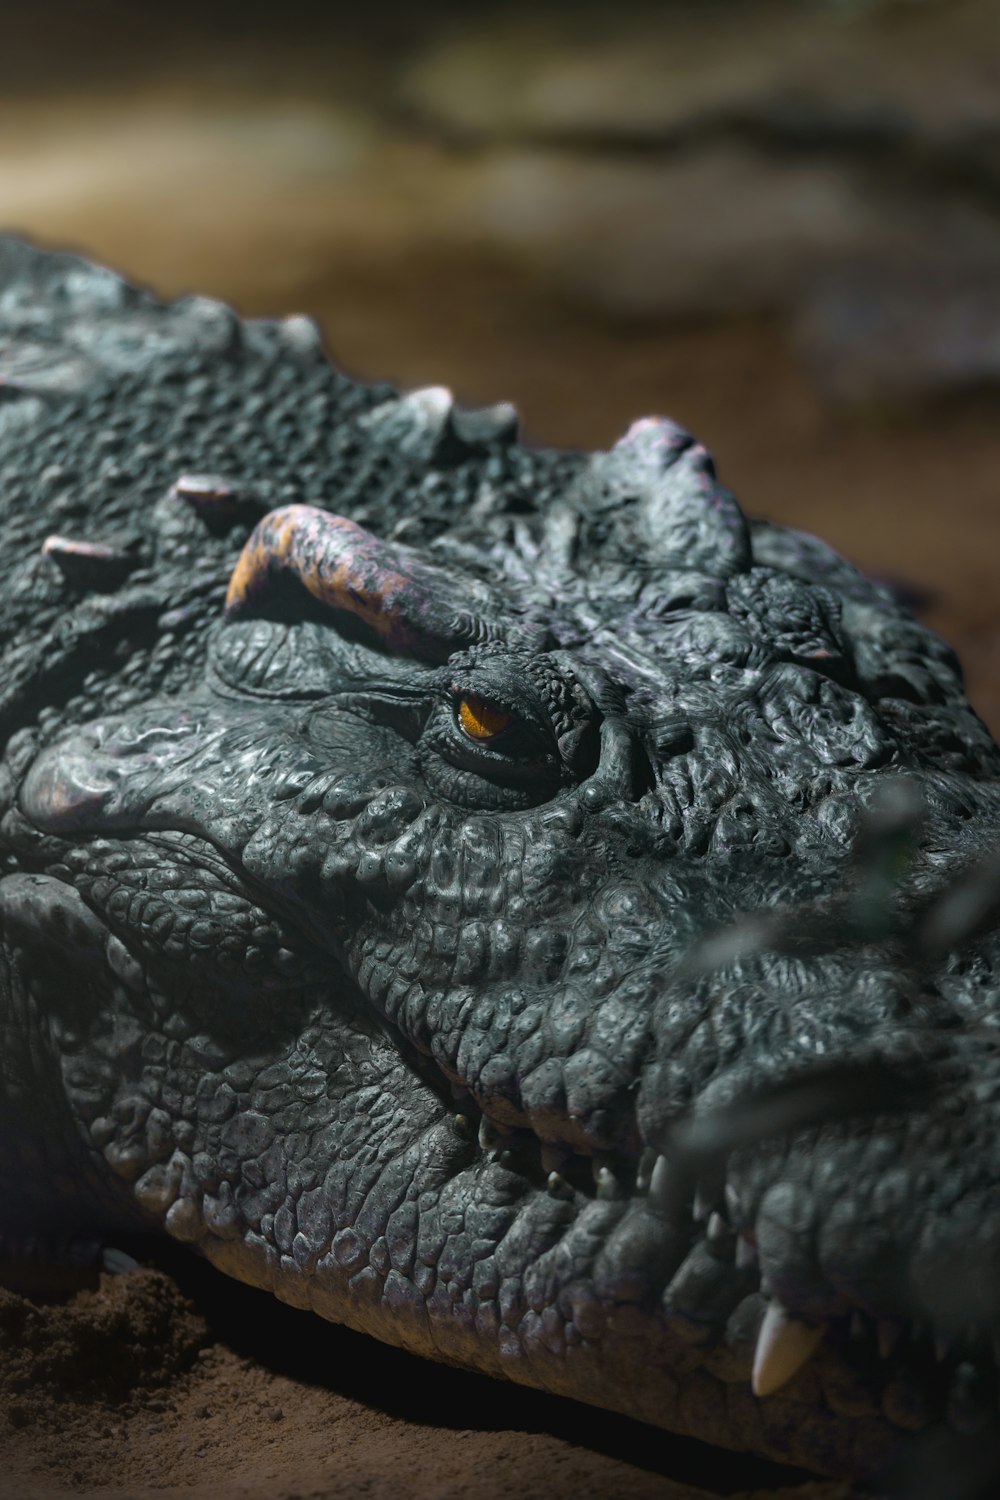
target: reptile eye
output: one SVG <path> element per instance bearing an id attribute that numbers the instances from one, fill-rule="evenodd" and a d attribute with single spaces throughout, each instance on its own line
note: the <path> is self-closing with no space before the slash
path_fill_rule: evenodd
<path id="1" fill-rule="evenodd" d="M 508 711 L 474 693 L 464 693 L 459 702 L 457 713 L 459 726 L 471 740 L 481 743 L 492 741 L 509 728 L 514 721 L 514 715 Z"/>
<path id="2" fill-rule="evenodd" d="M 448 674 L 439 676 L 429 712 L 416 745 L 421 773 L 430 791 L 444 802 L 461 807 L 498 811 L 523 809 L 545 802 L 590 766 L 589 750 L 580 751 L 581 735 L 596 718 L 592 705 L 572 683 L 561 677 L 558 664 L 543 654 L 533 659 L 493 649 L 450 664 Z"/>

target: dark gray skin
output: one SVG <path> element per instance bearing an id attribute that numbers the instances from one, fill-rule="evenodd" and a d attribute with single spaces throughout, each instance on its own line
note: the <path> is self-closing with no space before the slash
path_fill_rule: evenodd
<path id="1" fill-rule="evenodd" d="M 509 409 L 459 414 L 439 390 L 402 398 L 335 373 L 305 320 L 252 325 L 201 299 L 164 307 L 101 269 L 0 241 L 0 503 L 3 527 L 0 812 L 0 1223 L 8 1250 L 159 1226 L 234 1276 L 407 1349 L 610 1407 L 673 1430 L 836 1474 L 871 1474 L 906 1433 L 942 1417 L 975 1428 L 996 1408 L 993 1330 L 1000 1311 L 1000 1072 L 992 868 L 1000 752 L 967 704 L 951 651 L 818 540 L 744 517 L 699 446 L 669 422 L 641 422 L 607 455 L 546 454 L 517 446 Z M 788 1369 L 775 1394 L 753 1395 L 750 1364 L 767 1302 Z"/>

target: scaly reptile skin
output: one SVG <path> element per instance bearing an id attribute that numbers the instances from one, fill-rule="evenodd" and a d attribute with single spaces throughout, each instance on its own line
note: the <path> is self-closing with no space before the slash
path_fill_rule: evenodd
<path id="1" fill-rule="evenodd" d="M 0 813 L 0 1216 L 7 1247 L 158 1225 L 240 1279 L 405 1348 L 623 1411 L 675 1430 L 838 1474 L 871 1472 L 905 1432 L 939 1417 L 974 1426 L 996 1405 L 992 1327 L 1000 1311 L 1000 1080 L 992 865 L 1000 752 L 965 701 L 952 652 L 818 540 L 744 516 L 700 446 L 668 421 L 639 421 L 609 454 L 558 454 L 518 447 L 508 408 L 460 414 L 441 389 L 407 395 L 350 381 L 330 367 L 307 320 L 252 324 L 201 298 L 163 306 L 106 271 L 6 240 L 0 243 L 0 504 L 3 516 Z"/>

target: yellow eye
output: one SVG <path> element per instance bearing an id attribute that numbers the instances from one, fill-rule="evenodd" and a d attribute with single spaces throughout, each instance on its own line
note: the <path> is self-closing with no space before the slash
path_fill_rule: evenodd
<path id="1" fill-rule="evenodd" d="M 458 718 L 461 728 L 470 738 L 481 742 L 490 740 L 496 737 L 508 728 L 514 720 L 514 715 L 474 694 L 468 693 L 461 698 L 458 710 Z"/>

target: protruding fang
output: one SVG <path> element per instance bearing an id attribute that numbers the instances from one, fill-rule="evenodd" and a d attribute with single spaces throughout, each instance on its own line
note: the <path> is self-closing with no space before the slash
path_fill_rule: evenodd
<path id="1" fill-rule="evenodd" d="M 710 1200 L 702 1185 L 699 1185 L 696 1190 L 693 1202 L 693 1217 L 695 1221 L 701 1222 L 707 1219 L 711 1213 L 714 1205 Z"/>
<path id="2" fill-rule="evenodd" d="M 594 1179 L 597 1199 L 604 1201 L 611 1201 L 619 1198 L 620 1190 L 618 1180 L 608 1165 L 595 1166 L 594 1173 Z"/>
<path id="3" fill-rule="evenodd" d="M 741 1235 L 737 1238 L 735 1256 L 735 1266 L 737 1270 L 742 1271 L 749 1270 L 757 1264 L 757 1253 L 756 1248 L 745 1236 Z"/>
<path id="4" fill-rule="evenodd" d="M 457 1112 L 453 1117 L 453 1122 L 456 1132 L 462 1137 L 466 1139 L 470 1138 L 472 1133 L 470 1123 L 467 1116 Z"/>
<path id="5" fill-rule="evenodd" d="M 572 1189 L 567 1181 L 559 1172 L 552 1171 L 547 1175 L 546 1187 L 549 1194 L 554 1197 L 563 1198 L 572 1197 Z"/>
<path id="6" fill-rule="evenodd" d="M 823 1337 L 824 1327 L 811 1327 L 791 1317 L 777 1300 L 772 1300 L 766 1312 L 759 1332 L 755 1351 L 751 1381 L 753 1393 L 758 1397 L 764 1397 L 776 1392 L 789 1382 L 814 1353 Z"/>
<path id="7" fill-rule="evenodd" d="M 877 1340 L 879 1353 L 882 1359 L 889 1359 L 894 1352 L 900 1340 L 902 1330 L 900 1325 L 890 1320 L 883 1319 L 877 1322 Z"/>
<path id="8" fill-rule="evenodd" d="M 709 1216 L 706 1232 L 706 1238 L 712 1242 L 721 1242 L 731 1237 L 732 1233 L 730 1226 L 719 1212 L 715 1211 Z"/>
<path id="9" fill-rule="evenodd" d="M 658 1156 L 652 1148 L 646 1147 L 641 1152 L 636 1175 L 636 1192 L 641 1195 L 646 1194 L 649 1190 L 651 1174 Z"/>
<path id="10" fill-rule="evenodd" d="M 671 1195 L 671 1171 L 667 1158 L 663 1155 L 659 1155 L 652 1170 L 649 1187 L 649 1198 L 652 1205 L 657 1208 L 664 1210 L 669 1207 Z"/>
<path id="11" fill-rule="evenodd" d="M 724 1195 L 727 1213 L 731 1223 L 737 1225 L 741 1216 L 741 1204 L 739 1196 L 733 1185 L 727 1182 L 724 1191 Z"/>
<path id="12" fill-rule="evenodd" d="M 484 1114 L 480 1121 L 478 1135 L 478 1143 L 482 1151 L 487 1152 L 496 1148 L 502 1138 Z"/>

